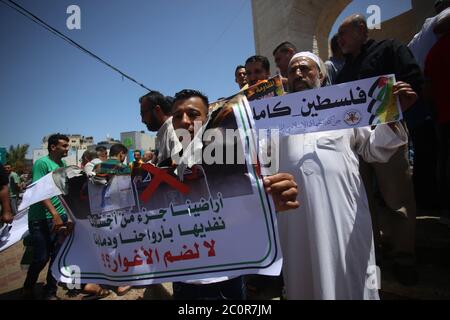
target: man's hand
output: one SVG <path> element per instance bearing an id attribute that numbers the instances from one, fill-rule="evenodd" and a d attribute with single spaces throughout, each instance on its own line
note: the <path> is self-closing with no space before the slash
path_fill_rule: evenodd
<path id="1" fill-rule="evenodd" d="M 1 221 L 5 223 L 12 223 L 14 217 L 13 216 L 12 212 L 8 211 L 4 211 L 1 216 Z"/>
<path id="2" fill-rule="evenodd" d="M 264 177 L 264 185 L 266 192 L 272 195 L 273 200 L 275 205 L 276 211 L 280 212 L 298 208 L 300 203 L 296 200 L 298 193 L 297 184 L 294 180 L 293 176 L 287 173 L 279 173 L 271 176 Z"/>
<path id="3" fill-rule="evenodd" d="M 60 228 L 64 226 L 64 224 L 62 220 L 60 215 L 58 214 L 54 215 L 53 214 L 52 220 L 53 224 L 52 231 L 53 232 L 57 233 L 58 232 Z"/>
<path id="4" fill-rule="evenodd" d="M 418 97 L 417 93 L 413 90 L 410 84 L 400 81 L 399 81 L 394 84 L 393 89 L 393 94 L 399 98 L 400 105 L 403 112 L 407 110 L 417 101 Z"/>
<path id="5" fill-rule="evenodd" d="M 74 223 L 72 221 L 68 221 L 65 226 L 67 227 L 66 231 L 64 235 L 67 236 L 71 233 L 73 232 L 74 227 Z"/>

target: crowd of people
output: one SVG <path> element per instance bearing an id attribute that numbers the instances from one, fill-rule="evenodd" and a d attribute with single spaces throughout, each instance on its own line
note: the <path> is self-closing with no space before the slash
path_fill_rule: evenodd
<path id="1" fill-rule="evenodd" d="M 264 177 L 264 185 L 273 198 L 278 214 L 278 225 L 283 255 L 282 284 L 286 299 L 379 299 L 378 288 L 366 285 L 377 266 L 381 265 L 386 246 L 390 248 L 389 256 L 394 260 L 392 272 L 403 285 L 415 285 L 419 280 L 416 268 L 415 245 L 416 216 L 431 211 L 445 217 L 449 216 L 449 180 L 450 102 L 446 93 L 450 72 L 450 0 L 437 0 L 436 15 L 426 21 L 421 31 L 406 45 L 394 40 L 372 41 L 364 16 L 356 14 L 347 17 L 330 43 L 332 57 L 324 62 L 314 53 L 297 49 L 295 45 L 286 41 L 274 48 L 273 56 L 286 92 L 291 93 L 393 73 L 397 79 L 392 93 L 397 97 L 404 116 L 404 121 L 370 127 L 294 135 L 281 138 L 279 144 L 279 172 Z M 186 129 L 193 138 L 196 122 L 207 123 L 209 98 L 197 90 L 185 89 L 170 97 L 154 90 L 139 98 L 141 119 L 150 132 L 156 132 L 156 150 L 134 151 L 134 160 L 124 166 L 128 149 L 119 143 L 111 147 L 108 158 L 105 148 L 83 154 L 82 166 L 87 176 L 100 181 L 106 175 L 119 172 L 138 175 L 143 162 L 160 167 L 174 166 L 184 150 L 177 129 Z M 48 262 L 52 263 L 61 243 L 61 237 L 72 230 L 67 214 L 57 197 L 33 205 L 29 211 L 29 228 L 35 248 L 34 255 L 24 286 L 24 293 L 30 298 L 39 274 Z M 172 283 L 174 299 L 246 299 L 248 289 L 246 277 L 224 278 Z M 235 81 L 241 91 L 272 77 L 268 57 L 254 55 L 235 68 Z M 49 155 L 36 161 L 33 167 L 33 181 L 64 165 L 68 149 L 68 137 L 53 134 L 48 141 Z M 10 194 L 11 202 L 7 201 L 4 187 L 1 192 L 4 223 L 12 221 L 15 191 Z M 56 297 L 56 282 L 49 271 L 45 289 L 47 297 Z M 86 283 L 84 289 L 99 298 L 106 295 L 101 286 Z M 2 180 L 2 185 L 14 183 L 20 189 L 19 179 L 9 171 L 8 183 Z M 411 147 L 414 151 L 413 167 L 409 158 Z M 127 286 L 117 288 L 118 292 L 130 290 Z"/>

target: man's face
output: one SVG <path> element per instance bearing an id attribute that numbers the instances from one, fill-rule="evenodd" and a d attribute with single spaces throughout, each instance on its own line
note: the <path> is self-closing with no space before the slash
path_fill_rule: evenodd
<path id="1" fill-rule="evenodd" d="M 146 151 L 144 154 L 143 158 L 142 158 L 144 162 L 148 162 L 152 160 L 153 158 L 153 153 L 150 151 Z"/>
<path id="2" fill-rule="evenodd" d="M 275 61 L 276 65 L 279 69 L 281 74 L 283 77 L 287 77 L 288 70 L 288 66 L 291 59 L 294 55 L 295 54 L 294 50 L 291 49 L 284 52 L 280 50 L 277 51 L 274 56 Z"/>
<path id="3" fill-rule="evenodd" d="M 12 168 L 11 165 L 5 165 L 4 168 L 6 173 L 9 174 L 12 172 Z"/>
<path id="4" fill-rule="evenodd" d="M 97 153 L 97 157 L 102 161 L 106 161 L 108 157 L 107 155 L 107 151 L 98 151 Z"/>
<path id="5" fill-rule="evenodd" d="M 121 151 L 118 155 L 118 158 L 121 163 L 125 161 L 127 155 L 125 155 L 127 154 Z"/>
<path id="6" fill-rule="evenodd" d="M 289 92 L 296 92 L 316 88 L 320 87 L 321 83 L 322 75 L 319 71 L 316 63 L 312 60 L 306 57 L 301 57 L 294 60 L 289 69 L 288 76 Z"/>
<path id="7" fill-rule="evenodd" d="M 240 88 L 244 87 L 247 83 L 247 79 L 246 70 L 245 68 L 241 68 L 237 70 L 235 74 L 235 80 L 239 87 Z"/>
<path id="8" fill-rule="evenodd" d="M 364 42 L 364 34 L 362 34 L 362 29 L 355 26 L 350 22 L 345 22 L 339 27 L 338 36 L 338 43 L 344 55 L 345 54 L 356 54 L 360 50 L 362 45 Z"/>
<path id="9" fill-rule="evenodd" d="M 141 103 L 140 108 L 141 121 L 146 125 L 148 130 L 154 132 L 154 131 L 158 131 L 161 126 L 161 125 L 155 115 L 153 108 L 150 107 L 150 102 L 149 104 L 148 100 L 144 99 Z"/>
<path id="10" fill-rule="evenodd" d="M 257 61 L 258 62 L 251 62 L 246 64 L 245 67 L 249 86 L 255 85 L 258 81 L 265 80 L 269 79 L 270 75 L 263 67 L 261 62 Z"/>
<path id="11" fill-rule="evenodd" d="M 141 160 L 141 153 L 139 152 L 134 152 L 134 157 L 135 161 L 137 161 Z"/>
<path id="12" fill-rule="evenodd" d="M 69 145 L 68 141 L 62 140 L 64 139 L 59 139 L 57 144 L 55 145 L 51 145 L 51 151 L 60 158 L 66 157 L 68 155 Z"/>
<path id="13" fill-rule="evenodd" d="M 194 135 L 194 123 L 199 122 L 203 125 L 207 118 L 207 110 L 208 106 L 205 105 L 203 101 L 200 97 L 191 97 L 191 98 L 183 100 L 178 101 L 174 104 L 173 109 L 173 117 L 172 122 L 175 130 L 180 129 L 184 129 L 188 130 L 191 136 L 191 142 Z"/>

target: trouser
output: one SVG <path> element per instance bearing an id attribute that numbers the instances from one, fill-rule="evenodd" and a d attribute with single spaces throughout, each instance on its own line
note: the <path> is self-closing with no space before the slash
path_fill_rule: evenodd
<path id="1" fill-rule="evenodd" d="M 414 153 L 413 178 L 414 192 L 416 199 L 417 207 L 421 209 L 432 210 L 437 209 L 439 204 L 438 197 L 438 166 L 438 143 L 436 131 L 436 127 L 433 120 L 430 119 L 423 122 L 421 125 L 417 126 L 410 130 Z M 430 214 L 427 210 L 425 214 Z"/>
<path id="2" fill-rule="evenodd" d="M 53 225 L 52 219 L 47 219 L 45 220 L 39 220 L 29 221 L 29 230 L 32 241 L 33 249 L 33 256 L 31 264 L 30 264 L 24 284 L 24 288 L 29 289 L 33 289 L 38 279 L 40 273 L 45 267 L 48 261 L 50 260 L 46 280 L 46 285 L 44 288 L 46 294 L 51 295 L 56 295 L 57 287 L 57 282 L 51 274 L 51 266 L 57 255 L 62 243 L 59 236 L 55 233 L 51 232 Z M 67 221 L 67 215 L 60 216 L 65 224 Z"/>
<path id="3" fill-rule="evenodd" d="M 235 278 L 224 281 L 208 284 L 194 284 L 179 282 L 173 282 L 173 298 L 176 300 L 246 300 L 246 293 L 243 275 Z"/>
<path id="4" fill-rule="evenodd" d="M 415 261 L 415 244 L 416 210 L 413 186 L 412 183 L 412 174 L 407 157 L 408 151 L 408 146 L 404 145 L 398 149 L 387 163 L 375 163 L 369 164 L 361 162 L 360 168 L 367 194 L 374 227 L 375 241 L 380 241 L 379 233 L 379 229 L 383 230 L 383 234 L 390 236 L 392 240 L 392 256 L 395 262 L 402 265 L 414 265 Z M 384 203 L 376 202 L 375 195 L 377 189 Z"/>
<path id="5" fill-rule="evenodd" d="M 450 167 L 449 157 L 450 147 L 450 122 L 446 122 L 448 123 L 438 125 L 438 141 L 439 145 L 438 162 L 438 177 L 439 199 L 441 209 L 445 210 L 450 211 Z"/>
<path id="6" fill-rule="evenodd" d="M 13 216 L 17 215 L 18 211 L 17 213 L 18 201 L 18 197 L 16 196 L 10 196 L 10 201 L 11 209 Z"/>

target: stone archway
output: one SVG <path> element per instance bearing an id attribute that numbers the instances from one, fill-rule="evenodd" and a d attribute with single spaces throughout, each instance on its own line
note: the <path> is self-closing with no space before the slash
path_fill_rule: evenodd
<path id="1" fill-rule="evenodd" d="M 319 54 L 322 59 L 328 59 L 328 36 L 335 21 L 344 8 L 352 1 L 350 0 L 329 0 L 323 1 L 301 0 L 281 0 L 277 1 L 269 0 L 252 0 L 253 20 L 254 28 L 255 46 L 257 54 L 263 55 L 269 58 L 271 66 L 275 66 L 273 59 L 272 52 L 277 45 L 283 41 L 289 41 L 296 45 L 299 50 L 305 50 L 312 51 Z"/>
<path id="2" fill-rule="evenodd" d="M 253 22 L 256 54 L 265 56 L 270 59 L 273 73 L 275 69 L 275 65 L 272 54 L 273 49 L 280 43 L 284 41 L 289 41 L 296 45 L 298 49 L 311 51 L 319 55 L 322 59 L 327 60 L 329 53 L 328 36 L 335 21 L 351 0 L 325 0 L 321 1 L 305 0 L 252 0 Z M 370 38 L 379 39 L 394 38 L 406 44 L 421 27 L 426 17 L 434 15 L 433 8 L 434 1 L 428 0 L 412 0 L 412 9 L 381 24 L 381 30 L 374 30 L 369 33 Z"/>

